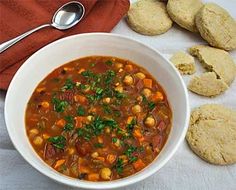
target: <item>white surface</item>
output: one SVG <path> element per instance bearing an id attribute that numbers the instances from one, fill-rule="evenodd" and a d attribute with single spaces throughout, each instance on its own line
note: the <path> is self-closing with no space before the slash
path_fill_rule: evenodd
<path id="1" fill-rule="evenodd" d="M 5 102 L 5 120 L 9 135 L 15 147 L 26 160 L 39 171 L 51 178 L 59 182 L 76 187 L 80 187 L 98 189 L 106 189 L 126 186 L 142 180 L 148 177 L 163 167 L 176 151 L 184 139 L 187 130 L 189 118 L 189 103 L 187 90 L 180 74 L 170 62 L 154 49 L 152 49 L 145 45 L 130 39 L 116 34 L 102 33 L 91 33 L 89 34 L 82 34 L 68 37 L 57 41 L 41 49 L 29 58 L 22 67 L 18 70 L 9 86 Z M 37 155 L 30 144 L 25 129 L 25 122 L 24 117 L 27 104 L 34 90 L 40 81 L 52 71 L 65 63 L 80 57 L 85 57 L 91 55 L 109 55 L 131 60 L 145 68 L 152 74 L 163 87 L 166 93 L 173 112 L 173 126 L 167 142 L 158 157 L 148 166 L 143 170 L 134 175 L 130 176 L 126 178 L 109 182 L 91 182 L 72 179 L 55 171 L 41 160 Z M 21 95 L 16 98 L 16 94 L 20 91 Z M 37 69 L 37 75 L 33 72 Z M 79 44 L 77 47 L 73 44 Z M 52 55 L 55 58 L 51 60 Z M 17 109 L 14 108 L 17 104 Z"/>
<path id="2" fill-rule="evenodd" d="M 205 190 L 211 189 L 218 190 L 236 190 L 236 165 L 226 166 L 214 166 L 203 161 L 194 154 L 192 152 L 184 142 L 170 161 L 160 170 L 152 176 L 141 182 L 122 189 L 127 190 L 156 190 L 160 189 L 173 190 L 183 190 L 187 189 L 196 190 L 200 189 Z M 33 189 L 37 190 L 46 189 L 54 190 L 74 189 L 69 187 L 59 184 L 44 176 L 31 167 L 20 155 L 14 148 L 7 133 L 4 121 L 3 114 L 4 99 L 5 93 L 1 91 L 0 100 L 0 182 L 0 189 L 15 189 L 24 190 Z M 113 31 L 113 33 L 122 34 L 139 40 L 149 45 L 150 45 L 164 54 L 171 54 L 176 51 L 181 50 L 185 50 L 193 45 L 200 43 L 206 43 L 198 36 L 200 35 L 188 32 L 175 25 L 170 31 L 162 35 L 153 37 L 143 36 L 136 33 L 129 29 L 124 21 L 121 21 Z M 204 98 L 189 92 L 190 100 L 190 107 L 193 108 L 206 103 L 220 103 L 229 107 L 236 109 L 236 79 L 228 91 L 222 95 L 215 98 Z M 235 9 L 236 5 L 236 0 L 214 0 L 220 5 L 227 9 L 236 20 L 236 13 Z M 236 51 L 230 53 L 236 62 Z M 185 76 L 184 78 L 186 85 L 191 77 Z M 198 73 L 203 70 L 197 63 L 198 69 Z"/>

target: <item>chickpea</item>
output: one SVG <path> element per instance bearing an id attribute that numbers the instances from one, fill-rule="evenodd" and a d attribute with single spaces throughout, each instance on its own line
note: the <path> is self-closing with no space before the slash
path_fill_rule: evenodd
<path id="1" fill-rule="evenodd" d="M 134 81 L 131 75 L 126 75 L 124 78 L 123 82 L 127 85 L 131 85 L 135 82 Z"/>
<path id="2" fill-rule="evenodd" d="M 152 92 L 151 91 L 150 89 L 146 88 L 144 89 L 143 89 L 142 93 L 146 98 L 150 97 Z"/>
<path id="3" fill-rule="evenodd" d="M 108 104 L 111 102 L 111 98 L 109 97 L 107 97 L 103 99 L 103 103 Z"/>
<path id="4" fill-rule="evenodd" d="M 97 158 L 99 156 L 98 152 L 93 152 L 91 155 L 92 158 Z"/>
<path id="5" fill-rule="evenodd" d="M 30 135 L 34 136 L 35 135 L 39 134 L 39 133 L 38 129 L 34 129 L 36 128 L 32 129 L 29 131 Z"/>
<path id="6" fill-rule="evenodd" d="M 88 115 L 87 118 L 87 119 L 90 123 L 93 119 L 93 116 L 92 115 Z"/>
<path id="7" fill-rule="evenodd" d="M 76 87 L 79 87 L 81 83 L 82 82 L 76 82 Z"/>
<path id="8" fill-rule="evenodd" d="M 99 136 L 97 137 L 98 143 L 103 143 L 103 138 Z"/>
<path id="9" fill-rule="evenodd" d="M 34 144 L 38 146 L 42 145 L 43 141 L 42 137 L 38 136 L 36 136 L 33 141 Z"/>
<path id="10" fill-rule="evenodd" d="M 120 147 L 121 143 L 120 145 L 120 140 L 118 138 L 115 143 L 114 141 L 114 145 L 117 147 Z"/>
<path id="11" fill-rule="evenodd" d="M 142 96 L 138 96 L 137 99 L 138 102 L 142 102 L 143 101 L 143 97 Z"/>
<path id="12" fill-rule="evenodd" d="M 115 66 L 116 69 L 120 69 L 123 68 L 123 64 L 121 63 L 116 63 Z"/>
<path id="13" fill-rule="evenodd" d="M 115 85 L 115 86 L 119 86 L 120 84 L 118 81 Z"/>
<path id="14" fill-rule="evenodd" d="M 155 123 L 155 119 L 151 116 L 147 117 L 145 120 L 145 122 L 144 122 L 147 127 L 154 127 Z"/>
<path id="15" fill-rule="evenodd" d="M 100 171 L 100 175 L 102 179 L 107 180 L 109 180 L 111 177 L 112 172 L 111 171 L 109 168 L 102 168 Z"/>
<path id="16" fill-rule="evenodd" d="M 71 155 L 75 153 L 75 148 L 69 148 L 68 151 L 69 154 Z"/>
<path id="17" fill-rule="evenodd" d="M 135 115 L 136 114 L 141 112 L 141 106 L 140 105 L 136 105 L 132 107 L 132 111 Z"/>
<path id="18" fill-rule="evenodd" d="M 121 69 L 120 68 L 118 72 L 120 73 L 124 71 L 122 68 Z"/>
<path id="19" fill-rule="evenodd" d="M 108 135 L 111 131 L 109 127 L 106 127 L 105 129 L 105 133 L 108 133 Z"/>
<path id="20" fill-rule="evenodd" d="M 120 92 L 118 93 L 123 93 L 123 87 L 121 86 L 117 86 L 115 89 L 115 91 Z"/>
<path id="21" fill-rule="evenodd" d="M 41 101 L 41 106 L 46 109 L 47 107 L 48 109 L 50 104 L 46 101 L 43 101 L 42 103 Z"/>
<path id="22" fill-rule="evenodd" d="M 142 80 L 142 79 L 146 78 L 145 74 L 144 74 L 140 72 L 139 72 L 135 74 L 135 76 Z"/>

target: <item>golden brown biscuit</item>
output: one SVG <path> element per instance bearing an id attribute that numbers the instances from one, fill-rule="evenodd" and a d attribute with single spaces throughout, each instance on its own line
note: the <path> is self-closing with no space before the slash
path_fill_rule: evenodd
<path id="1" fill-rule="evenodd" d="M 191 149 L 200 157 L 210 163 L 220 165 L 224 165 L 236 163 L 236 111 L 225 107 L 221 105 L 213 104 L 208 104 L 201 106 L 192 111 L 190 121 L 190 125 L 186 137 L 186 139 Z"/>

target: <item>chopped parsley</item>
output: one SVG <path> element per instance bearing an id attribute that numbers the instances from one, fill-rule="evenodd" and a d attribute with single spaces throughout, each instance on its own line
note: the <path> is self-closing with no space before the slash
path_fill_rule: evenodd
<path id="1" fill-rule="evenodd" d="M 102 105 L 103 111 L 105 114 L 111 114 L 112 112 L 112 111 L 109 105 L 104 104 Z"/>
<path id="2" fill-rule="evenodd" d="M 135 156 L 133 156 L 133 153 L 139 150 L 138 149 L 138 148 L 131 145 L 129 145 L 125 152 L 125 154 L 128 158 L 130 163 L 131 163 L 137 160 L 138 158 Z"/>
<path id="3" fill-rule="evenodd" d="M 112 140 L 113 143 L 116 143 L 118 140 L 118 138 L 113 137 Z"/>
<path id="4" fill-rule="evenodd" d="M 120 174 L 122 173 L 124 168 L 124 164 L 122 159 L 118 158 L 118 159 L 114 167 L 119 175 Z"/>
<path id="5" fill-rule="evenodd" d="M 66 123 L 63 129 L 66 131 L 71 131 L 74 127 L 73 123 Z"/>
<path id="6" fill-rule="evenodd" d="M 104 63 L 107 65 L 112 66 L 113 64 L 114 63 L 110 60 L 109 60 Z"/>
<path id="7" fill-rule="evenodd" d="M 66 138 L 65 137 L 60 135 L 61 136 L 57 136 L 48 138 L 48 141 L 52 143 L 54 147 L 58 148 L 59 149 L 64 149 L 66 142 Z"/>
<path id="8" fill-rule="evenodd" d="M 85 108 L 83 106 L 79 106 L 77 109 L 77 115 L 80 116 L 84 116 L 85 114 Z"/>
<path id="9" fill-rule="evenodd" d="M 95 143 L 94 146 L 96 148 L 103 148 L 104 146 L 104 144 L 100 143 Z"/>
<path id="10" fill-rule="evenodd" d="M 148 107 L 150 111 L 154 109 L 156 105 L 154 102 L 148 102 Z"/>
<path id="11" fill-rule="evenodd" d="M 91 63 L 90 66 L 90 67 L 94 67 L 96 64 L 95 63 Z"/>
<path id="12" fill-rule="evenodd" d="M 86 78 L 90 78 L 94 77 L 94 73 L 92 71 L 88 70 L 84 71 L 80 74 Z"/>
<path id="13" fill-rule="evenodd" d="M 69 104 L 67 101 L 58 99 L 59 98 L 54 97 L 52 98 L 52 102 L 54 105 L 54 109 L 55 111 L 61 113 L 62 111 L 63 113 L 65 109 Z"/>
<path id="14" fill-rule="evenodd" d="M 73 123 L 74 120 L 72 116 L 70 115 L 64 117 L 67 122 L 69 123 Z"/>
<path id="15" fill-rule="evenodd" d="M 147 105 L 148 108 L 151 112 L 156 106 L 157 105 L 153 102 L 151 101 L 147 101 L 149 100 L 143 95 L 142 96 L 143 100 L 141 101 L 146 105 Z"/>
<path id="16" fill-rule="evenodd" d="M 111 84 L 111 83 L 113 80 L 115 76 L 115 72 L 112 70 L 108 70 L 105 74 L 104 78 L 105 76 L 105 84 L 107 85 Z"/>
<path id="17" fill-rule="evenodd" d="M 116 117 L 120 117 L 121 116 L 121 112 L 117 110 L 116 110 L 113 112 Z"/>
<path id="18" fill-rule="evenodd" d="M 122 99 L 126 97 L 126 94 L 115 91 L 115 97 L 118 99 Z"/>
<path id="19" fill-rule="evenodd" d="M 74 83 L 71 79 L 67 79 L 65 82 L 64 86 L 60 89 L 63 91 L 66 90 L 70 90 L 74 88 L 76 84 L 77 83 Z"/>

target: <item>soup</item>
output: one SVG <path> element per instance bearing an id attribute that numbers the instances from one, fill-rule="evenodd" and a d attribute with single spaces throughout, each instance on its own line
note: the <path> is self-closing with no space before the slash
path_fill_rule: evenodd
<path id="1" fill-rule="evenodd" d="M 37 154 L 51 167 L 63 174 L 74 178 L 92 181 L 107 181 L 114 180 L 129 176 L 141 170 L 151 163 L 157 156 L 163 147 L 168 137 L 171 126 L 172 113 L 165 94 L 162 88 L 152 76 L 143 68 L 127 60 L 120 59 L 115 57 L 95 56 L 90 56 L 70 62 L 56 69 L 45 78 L 37 87 L 34 91 L 27 105 L 25 117 L 26 129 L 29 140 Z"/>

